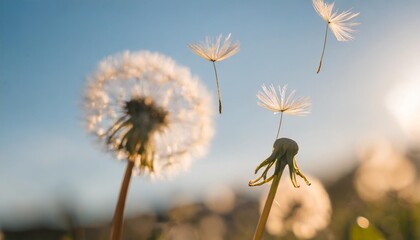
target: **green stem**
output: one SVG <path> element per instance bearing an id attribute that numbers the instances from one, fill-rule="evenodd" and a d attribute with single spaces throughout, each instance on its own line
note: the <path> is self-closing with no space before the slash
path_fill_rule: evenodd
<path id="1" fill-rule="evenodd" d="M 114 216 L 111 233 L 111 240 L 121 240 L 122 233 L 123 219 L 124 211 L 126 200 L 127 193 L 134 165 L 134 162 L 128 160 L 128 162 L 125 173 L 123 181 L 121 187 L 118 201 L 116 207 L 115 211 Z"/>
<path id="2" fill-rule="evenodd" d="M 282 111 L 281 113 L 278 129 L 277 134 L 275 140 L 275 142 L 278 138 L 281 126 L 282 123 L 283 113 Z"/>
<path id="3" fill-rule="evenodd" d="M 221 96 L 220 91 L 218 79 L 218 76 L 216 68 L 215 61 L 213 61 L 212 60 L 214 69 L 216 80 L 217 90 L 218 96 L 219 112 L 220 115 L 222 112 Z"/>
<path id="4" fill-rule="evenodd" d="M 261 239 L 264 232 L 265 226 L 267 222 L 268 217 L 277 191 L 277 188 L 279 184 L 282 174 L 284 167 L 283 165 L 282 167 L 278 168 L 276 167 L 277 174 L 274 176 L 264 207 L 261 215 L 259 219 L 258 223 L 254 236 L 253 240 L 259 240 Z M 276 164 L 280 164 L 282 163 L 278 163 Z"/>
<path id="5" fill-rule="evenodd" d="M 322 52 L 320 61 L 317 71 L 317 75 L 320 72 L 322 64 L 324 54 L 326 46 L 328 32 L 329 22 L 327 22 L 325 34 L 324 39 L 323 49 Z"/>

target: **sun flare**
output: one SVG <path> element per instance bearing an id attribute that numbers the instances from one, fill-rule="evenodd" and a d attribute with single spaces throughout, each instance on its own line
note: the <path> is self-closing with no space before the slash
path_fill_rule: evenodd
<path id="1" fill-rule="evenodd" d="M 415 77 L 408 81 L 399 84 L 393 88 L 389 94 L 386 102 L 388 109 L 392 114 L 400 126 L 403 132 L 411 139 L 420 141 L 420 85 L 420 73 Z"/>

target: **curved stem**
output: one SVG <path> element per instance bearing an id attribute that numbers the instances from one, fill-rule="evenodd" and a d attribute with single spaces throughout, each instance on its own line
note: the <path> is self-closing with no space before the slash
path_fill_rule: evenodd
<path id="1" fill-rule="evenodd" d="M 114 216 L 111 233 L 111 240 L 120 240 L 122 235 L 123 218 L 126 199 L 128 189 L 132 173 L 132 170 L 134 166 L 134 162 L 128 160 L 128 162 L 125 173 L 123 181 L 121 187 L 119 197 L 114 214 Z"/>
<path id="2" fill-rule="evenodd" d="M 277 134 L 275 140 L 275 142 L 278 138 L 281 126 L 282 122 L 283 114 L 283 112 L 281 112 L 279 124 Z"/>
<path id="3" fill-rule="evenodd" d="M 317 75 L 319 73 L 321 69 L 322 63 L 323 58 L 326 46 L 328 31 L 328 29 L 329 23 L 327 22 L 325 34 L 323 48 L 320 61 L 317 71 Z"/>
<path id="4" fill-rule="evenodd" d="M 279 170 L 276 165 L 276 171 L 279 171 L 275 175 L 273 179 L 263 210 L 258 222 L 258 224 L 254 235 L 253 240 L 259 240 L 261 239 L 264 232 L 265 224 L 266 226 L 267 221 L 277 190 L 282 174 L 284 168 L 284 164 L 278 162 L 277 164 L 282 164 L 282 165 Z"/>
<path id="5" fill-rule="evenodd" d="M 222 113 L 222 109 L 221 98 L 219 84 L 218 80 L 218 76 L 216 68 L 215 61 L 213 61 L 212 60 L 214 69 L 216 80 L 217 90 L 218 96 L 219 112 L 220 115 Z"/>

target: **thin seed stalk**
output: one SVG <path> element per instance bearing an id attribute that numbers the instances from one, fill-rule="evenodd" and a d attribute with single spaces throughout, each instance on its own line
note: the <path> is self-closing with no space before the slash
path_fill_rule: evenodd
<path id="1" fill-rule="evenodd" d="M 214 69 L 216 79 L 216 83 L 218 96 L 219 112 L 220 115 L 222 112 L 222 108 L 221 97 L 219 85 L 218 78 L 217 70 L 216 68 L 215 61 L 212 61 Z"/>
<path id="2" fill-rule="evenodd" d="M 317 71 L 317 75 L 320 72 L 322 64 L 324 54 L 326 46 L 328 32 L 329 22 L 327 22 L 326 27 L 326 29 L 324 39 L 323 49 L 322 52 L 319 65 Z"/>
<path id="3" fill-rule="evenodd" d="M 277 140 L 279 135 L 282 122 L 283 116 L 283 111 L 281 111 L 280 116 L 279 124 L 276 137 L 275 140 L 276 141 Z"/>
<path id="4" fill-rule="evenodd" d="M 266 223 L 275 197 L 280 180 L 282 175 L 283 169 L 281 166 L 279 171 L 276 173 L 272 181 L 271 185 L 265 204 L 261 215 L 259 219 L 257 227 L 254 235 L 253 240 L 261 240 L 261 239 L 263 235 Z M 276 164 L 280 164 L 279 162 Z"/>
<path id="5" fill-rule="evenodd" d="M 119 197 L 114 214 L 114 216 L 111 233 L 111 240 L 121 240 L 122 235 L 122 231 L 124 212 L 127 194 L 132 172 L 134 166 L 134 162 L 130 161 L 128 161 L 125 173 L 121 187 Z"/>

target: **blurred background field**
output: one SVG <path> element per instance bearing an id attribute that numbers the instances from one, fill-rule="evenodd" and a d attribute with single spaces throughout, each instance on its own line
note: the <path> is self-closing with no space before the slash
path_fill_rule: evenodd
<path id="1" fill-rule="evenodd" d="M 188 170 L 168 180 L 150 181 L 142 176 L 133 178 L 129 190 L 124 231 L 124 239 L 251 239 L 259 216 L 259 199 L 266 193 L 268 186 L 249 188 L 246 183 L 254 177 L 254 168 L 270 154 L 279 116 L 257 106 L 256 94 L 263 84 L 286 85 L 300 96 L 310 96 L 313 106 L 308 117 L 285 117 L 280 135 L 296 140 L 300 148 L 297 158 L 300 170 L 323 183 L 331 202 L 331 213 L 320 220 L 328 222 L 327 226 L 317 230 L 293 228 L 293 220 L 305 219 L 305 215 L 295 215 L 301 205 L 291 201 L 288 214 L 278 221 L 287 231 L 272 228 L 263 239 L 298 239 L 300 235 L 315 239 L 420 239 L 420 31 L 420 2 L 416 0 L 398 1 L 369 0 L 335 1 L 337 9 L 360 12 L 355 40 L 343 43 L 329 37 L 321 74 L 315 73 L 321 51 L 325 24 L 315 12 L 310 0 L 282 1 L 127 1 L 123 3 L 108 1 L 22 1 L 0 0 L 0 240 L 27 239 L 107 239 L 125 165 L 100 148 L 94 137 L 85 132 L 81 107 L 85 77 L 92 72 L 98 61 L 116 52 L 146 50 L 160 52 L 171 57 L 199 77 L 211 92 L 215 103 L 216 95 L 213 70 L 210 63 L 199 58 L 188 49 L 187 43 L 200 41 L 206 36 L 232 33 L 232 40 L 240 42 L 240 53 L 218 65 L 224 112 L 221 116 L 215 114 L 215 135 L 207 156 L 193 163 Z M 301 186 L 306 191 L 311 191 L 311 187 Z M 282 180 L 288 180 L 287 170 Z"/>
<path id="2" fill-rule="evenodd" d="M 356 167 L 334 181 L 325 182 L 325 186 L 331 200 L 332 210 L 331 220 L 328 226 L 309 238 L 312 239 L 420 239 L 420 178 L 411 176 L 409 181 L 402 180 L 412 171 L 397 164 L 393 165 L 391 170 L 381 172 L 380 177 L 375 177 L 375 169 L 369 172 L 368 182 L 363 182 L 363 164 Z M 193 199 L 181 193 L 173 195 L 166 207 L 156 207 L 140 214 L 129 214 L 125 222 L 124 231 L 124 239 L 207 239 L 211 240 L 222 239 L 251 239 L 259 216 L 259 197 L 249 193 L 251 190 L 230 188 L 227 184 L 213 188 L 201 199 Z M 10 240 L 25 239 L 60 239 L 64 240 L 77 239 L 109 239 L 110 224 L 109 219 L 103 219 L 83 225 L 74 211 L 77 202 L 70 198 L 63 202 L 57 202 L 56 210 L 58 214 L 54 223 L 41 221 L 24 227 L 11 227 L 2 229 L 2 238 Z M 417 174 L 420 166 L 420 149 L 407 149 L 400 157 L 404 158 Z M 306 239 L 295 237 L 300 234 L 290 229 L 282 232 L 275 231 L 267 233 L 263 239 Z M 291 206 L 288 215 L 284 217 L 283 221 L 296 221 L 296 219 L 310 217 L 311 212 L 307 212 L 302 216 L 297 216 L 299 205 Z M 406 182 L 392 189 L 381 189 L 381 185 L 390 179 L 394 182 Z M 369 159 L 363 159 L 371 162 L 375 150 L 370 148 Z M 375 186 L 367 195 L 362 192 L 371 186 Z M 379 149 L 386 152 L 390 149 Z M 310 190 L 311 187 L 301 186 Z M 286 184 L 291 184 L 287 178 Z M 273 208 L 279 207 L 275 204 Z M 385 168 L 391 167 L 382 165 Z"/>

